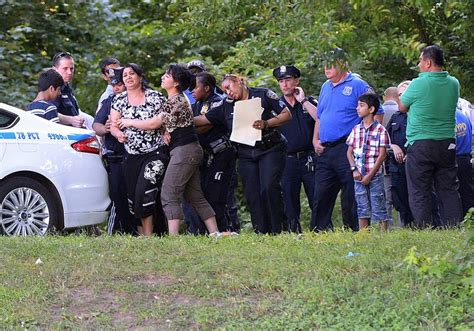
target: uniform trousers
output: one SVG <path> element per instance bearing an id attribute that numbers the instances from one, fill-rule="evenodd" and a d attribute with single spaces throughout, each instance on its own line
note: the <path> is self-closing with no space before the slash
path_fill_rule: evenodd
<path id="1" fill-rule="evenodd" d="M 285 220 L 281 184 L 282 173 L 285 166 L 286 156 L 286 143 L 283 142 L 266 149 L 239 144 L 238 150 L 239 166 L 239 172 L 242 179 L 244 194 L 251 217 L 252 224 L 256 233 L 267 234 L 276 234 L 281 233 L 283 224 Z"/>
<path id="2" fill-rule="evenodd" d="M 302 228 L 300 222 L 301 206 L 300 197 L 301 185 L 303 185 L 308 201 L 309 206 L 312 210 L 313 204 L 314 188 L 315 176 L 316 156 L 314 152 L 310 151 L 308 152 L 292 153 L 288 153 L 286 160 L 286 164 L 282 178 L 282 187 L 285 212 L 288 222 L 287 230 L 291 232 L 302 232 Z"/>

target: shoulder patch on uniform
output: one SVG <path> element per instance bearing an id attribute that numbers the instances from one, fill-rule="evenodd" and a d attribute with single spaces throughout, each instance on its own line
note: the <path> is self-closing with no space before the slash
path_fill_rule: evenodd
<path id="1" fill-rule="evenodd" d="M 266 93 L 267 97 L 272 98 L 270 99 L 278 100 L 280 99 L 276 93 L 269 89 L 268 89 Z"/>
<path id="2" fill-rule="evenodd" d="M 370 86 L 369 85 L 366 91 L 366 93 L 375 93 L 374 89 Z"/>
<path id="3" fill-rule="evenodd" d="M 213 102 L 211 103 L 210 108 L 213 108 L 221 106 L 223 104 L 223 100 L 218 100 L 220 101 Z"/>

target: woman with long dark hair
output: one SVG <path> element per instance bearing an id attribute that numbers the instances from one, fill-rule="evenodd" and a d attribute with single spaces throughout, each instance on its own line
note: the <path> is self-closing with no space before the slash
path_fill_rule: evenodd
<path id="1" fill-rule="evenodd" d="M 132 122 L 144 122 L 158 116 L 162 110 L 166 100 L 162 94 L 147 87 L 143 70 L 136 64 L 131 63 L 124 66 L 122 76 L 126 91 L 116 96 L 112 104 L 111 117 L 111 134 L 117 138 L 119 142 L 124 143 L 127 154 L 123 162 L 124 172 L 126 174 L 127 192 L 130 210 L 136 219 L 141 219 L 137 227 L 139 234 L 147 236 L 153 234 L 153 217 L 158 200 L 162 181 L 169 159 L 168 149 L 163 138 L 164 131 L 156 128 L 139 128 L 139 126 L 130 126 L 125 124 Z"/>
<path id="2" fill-rule="evenodd" d="M 211 236 L 221 236 L 217 228 L 214 210 L 205 199 L 201 187 L 199 169 L 199 165 L 203 157 L 203 151 L 199 144 L 193 123 L 193 114 L 190 106 L 183 93 L 190 86 L 191 75 L 185 67 L 177 64 L 170 64 L 162 78 L 161 87 L 167 91 L 168 99 L 162 110 L 158 116 L 145 121 L 129 120 L 120 122 L 123 127 L 132 127 L 150 130 L 165 127 L 171 138 L 170 147 L 170 162 L 165 174 L 163 181 L 161 200 L 165 214 L 168 220 L 169 235 L 175 235 L 179 233 L 180 222 L 184 217 L 181 205 L 184 198 L 189 201 L 205 224 Z"/>

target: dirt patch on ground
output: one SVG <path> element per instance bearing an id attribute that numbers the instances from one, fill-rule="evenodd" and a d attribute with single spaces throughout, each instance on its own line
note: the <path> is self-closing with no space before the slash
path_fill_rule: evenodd
<path id="1" fill-rule="evenodd" d="M 198 307 L 229 307 L 243 304 L 253 306 L 262 300 L 269 298 L 268 293 L 261 293 L 257 291 L 253 293 L 239 293 L 221 298 L 205 298 L 180 292 L 175 286 L 180 284 L 181 280 L 170 276 L 150 273 L 134 279 L 133 287 L 121 287 L 120 284 L 129 285 L 131 280 L 109 280 L 114 283 L 114 287 L 102 286 L 98 284 L 90 287 L 82 286 L 67 288 L 58 294 L 57 303 L 51 307 L 53 321 L 49 326 L 59 325 L 74 328 L 97 329 L 109 328 L 146 329 L 150 328 L 155 329 L 195 329 L 200 327 L 192 318 L 184 319 L 180 312 L 191 310 Z M 279 294 L 271 294 L 272 299 L 278 300 Z"/>

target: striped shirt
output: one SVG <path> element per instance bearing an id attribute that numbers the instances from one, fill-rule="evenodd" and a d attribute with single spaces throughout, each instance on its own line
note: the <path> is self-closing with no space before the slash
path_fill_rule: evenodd
<path id="1" fill-rule="evenodd" d="M 363 176 L 369 173 L 374 166 L 376 161 L 380 154 L 380 150 L 382 147 L 389 148 L 390 144 L 389 136 L 385 128 L 379 122 L 375 121 L 367 128 L 365 128 L 363 122 L 355 126 L 352 130 L 346 142 L 347 145 L 353 147 L 353 155 L 356 167 L 357 167 Z M 382 172 L 382 167 L 380 167 L 377 172 Z"/>
<path id="2" fill-rule="evenodd" d="M 50 121 L 57 123 L 59 123 L 59 121 L 57 107 L 51 103 L 48 102 L 44 100 L 38 100 L 33 102 L 27 106 L 27 110 L 29 111 L 33 114 L 43 118 Z"/>

